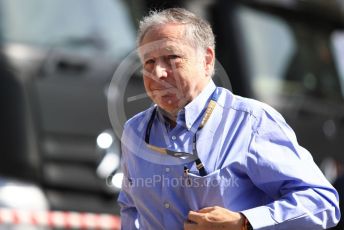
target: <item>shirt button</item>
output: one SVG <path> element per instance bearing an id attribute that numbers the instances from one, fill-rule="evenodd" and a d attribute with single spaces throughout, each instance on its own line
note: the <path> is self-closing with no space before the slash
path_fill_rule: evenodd
<path id="1" fill-rule="evenodd" d="M 166 202 L 165 204 L 164 202 L 164 206 L 166 209 L 170 208 L 170 204 Z"/>
<path id="2" fill-rule="evenodd" d="M 171 136 L 172 140 L 176 140 L 176 136 L 172 136 L 172 138 Z"/>
<path id="3" fill-rule="evenodd" d="M 166 173 L 167 172 L 170 172 L 170 168 L 166 167 L 168 168 L 165 168 Z"/>

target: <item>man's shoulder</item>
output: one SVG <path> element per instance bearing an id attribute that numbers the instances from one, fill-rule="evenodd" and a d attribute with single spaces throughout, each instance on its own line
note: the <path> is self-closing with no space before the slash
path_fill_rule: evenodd
<path id="1" fill-rule="evenodd" d="M 151 107 L 145 110 L 140 112 L 127 120 L 125 124 L 124 128 L 132 127 L 136 127 L 141 126 L 141 125 L 146 123 L 148 120 L 151 114 L 154 107 Z"/>
<path id="2" fill-rule="evenodd" d="M 248 115 L 252 121 L 252 125 L 253 130 L 266 130 L 266 128 L 288 126 L 283 116 L 276 110 L 271 106 L 263 102 L 257 100 L 236 95 L 234 95 L 233 103 L 232 104 L 231 109 L 237 113 L 241 113 L 241 115 Z"/>
<path id="3" fill-rule="evenodd" d="M 259 101 L 255 99 L 244 97 L 238 95 L 234 95 L 234 99 L 231 108 L 237 111 L 248 113 L 254 117 L 260 119 L 263 117 L 268 116 L 277 117 L 284 120 L 281 114 L 275 109 L 271 106 L 261 101 Z"/>
<path id="4" fill-rule="evenodd" d="M 132 118 L 128 119 L 124 125 L 123 132 L 121 138 L 122 143 L 127 143 L 134 144 L 133 141 L 134 143 L 137 139 L 135 138 L 141 138 L 148 120 L 149 120 L 152 110 L 155 107 L 151 107 L 133 116 Z"/>
<path id="5" fill-rule="evenodd" d="M 270 106 L 258 100 L 237 95 L 227 89 L 219 87 L 218 86 L 221 95 L 219 99 L 219 103 L 222 107 L 226 109 L 233 110 L 238 113 L 248 113 L 256 117 L 260 114 L 265 110 L 269 111 L 274 109 Z"/>

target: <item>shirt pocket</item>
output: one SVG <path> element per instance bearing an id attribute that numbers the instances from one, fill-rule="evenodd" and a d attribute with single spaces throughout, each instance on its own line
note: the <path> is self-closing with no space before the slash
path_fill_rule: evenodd
<path id="1" fill-rule="evenodd" d="M 198 173 L 192 171 L 185 175 L 184 176 L 185 183 L 184 190 L 185 196 L 185 200 L 191 210 L 198 210 L 205 207 L 217 205 L 222 206 L 224 205 L 223 198 L 223 174 L 222 176 L 223 169 L 219 169 L 203 177 L 198 175 Z"/>

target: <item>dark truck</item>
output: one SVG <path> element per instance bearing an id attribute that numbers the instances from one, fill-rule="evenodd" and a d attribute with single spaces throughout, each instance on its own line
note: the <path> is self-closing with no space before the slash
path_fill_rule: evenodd
<path id="1" fill-rule="evenodd" d="M 55 1 L 35 0 L 1 0 L 0 5 L 0 95 L 1 111 L 0 115 L 1 131 L 0 142 L 1 149 L 0 176 L 5 182 L 0 184 L 0 189 L 13 182 L 34 185 L 45 197 L 41 198 L 48 209 L 56 210 L 81 211 L 104 213 L 116 213 L 116 197 L 109 189 L 104 180 L 96 175 L 96 170 L 100 157 L 97 152 L 96 137 L 104 130 L 110 127 L 107 109 L 106 91 L 117 65 L 135 46 L 135 28 L 130 11 L 125 1 L 102 0 L 59 0 Z M 19 208 L 17 204 L 6 203 L 9 195 L 0 198 L 0 206 Z M 33 199 L 29 194 L 22 192 L 20 196 L 28 200 Z"/>

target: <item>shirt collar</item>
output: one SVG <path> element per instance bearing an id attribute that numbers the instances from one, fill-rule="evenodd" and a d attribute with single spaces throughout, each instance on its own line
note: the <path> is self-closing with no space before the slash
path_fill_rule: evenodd
<path id="1" fill-rule="evenodd" d="M 186 128 L 191 129 L 192 127 L 207 104 L 216 87 L 215 83 L 211 80 L 210 81 L 200 94 L 193 100 L 182 109 L 178 112 L 177 118 L 176 120 L 177 124 L 184 126 L 186 126 Z M 158 106 L 158 119 L 165 124 L 168 132 L 171 128 L 169 123 L 164 116 L 164 112 Z"/>
<path id="2" fill-rule="evenodd" d="M 210 81 L 200 94 L 193 100 L 188 104 L 186 105 L 181 113 L 185 112 L 185 123 L 187 128 L 190 129 L 196 121 L 201 113 L 205 108 L 211 96 L 216 88 L 215 84 L 211 79 Z M 179 117 L 179 113 L 178 116 L 177 121 Z"/>

